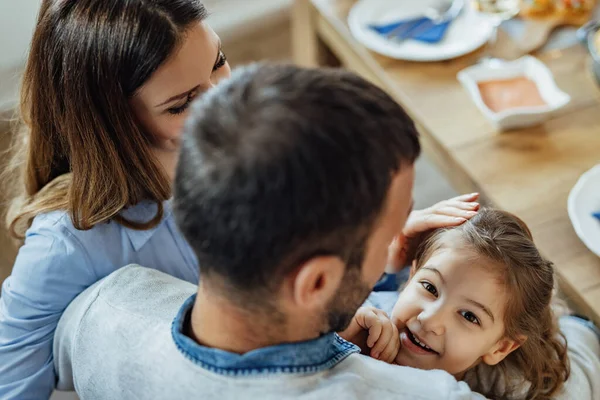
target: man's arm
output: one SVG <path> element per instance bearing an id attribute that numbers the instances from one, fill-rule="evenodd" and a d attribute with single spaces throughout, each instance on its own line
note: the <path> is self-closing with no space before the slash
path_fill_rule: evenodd
<path id="1" fill-rule="evenodd" d="M 129 324 L 131 315 L 146 316 L 151 314 L 154 322 L 170 324 L 183 302 L 197 291 L 197 286 L 173 277 L 162 272 L 135 265 L 129 265 L 119 269 L 87 289 L 78 296 L 67 308 L 59 322 L 54 338 L 54 365 L 58 379 L 57 389 L 62 390 L 76 390 L 83 397 L 96 397 L 97 390 L 105 390 L 91 382 L 90 377 L 112 379 L 105 377 L 115 371 L 114 366 L 119 364 L 123 352 L 127 347 L 126 334 L 137 335 L 128 330 L 145 329 L 137 324 Z M 120 334 L 113 334 L 115 328 Z"/>
<path id="2" fill-rule="evenodd" d="M 59 390 L 70 391 L 75 390 L 73 371 L 73 361 L 75 357 L 75 342 L 79 332 L 80 326 L 84 319 L 87 312 L 94 303 L 98 296 L 101 287 L 104 281 L 104 279 L 91 286 L 75 298 L 69 305 L 59 321 L 58 326 L 55 332 L 53 349 L 55 370 L 58 380 L 56 388 Z"/>

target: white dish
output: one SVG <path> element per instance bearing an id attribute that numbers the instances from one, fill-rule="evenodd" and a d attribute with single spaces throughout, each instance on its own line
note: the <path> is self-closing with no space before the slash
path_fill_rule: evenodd
<path id="1" fill-rule="evenodd" d="M 568 213 L 573 226 L 576 233 L 583 243 L 594 253 L 600 257 L 600 221 L 593 217 L 591 213 L 600 211 L 600 165 L 597 165 L 583 174 L 571 191 L 568 200 Z"/>
<path id="2" fill-rule="evenodd" d="M 563 107 L 570 102 L 570 96 L 559 89 L 556 84 L 551 72 L 542 62 L 531 56 L 526 56 L 517 60 L 508 62 L 498 61 L 486 62 L 472 66 L 461 71 L 457 75 L 458 79 L 466 89 L 481 112 L 500 130 L 507 130 L 526 127 L 540 124 L 549 118 L 553 112 Z M 484 102 L 478 87 L 478 82 L 482 81 L 512 79 L 523 76 L 534 81 L 546 105 L 542 106 L 513 108 L 497 112 L 492 111 Z"/>
<path id="3" fill-rule="evenodd" d="M 439 0 L 360 0 L 351 10 L 348 19 L 349 28 L 355 38 L 366 47 L 374 51 L 392 58 L 415 61 L 437 61 L 455 58 L 471 52 L 485 44 L 492 33 L 492 25 L 488 19 L 479 15 L 467 5 L 458 17 L 451 23 L 445 36 L 439 43 L 429 44 L 411 40 L 396 42 L 390 40 L 370 29 L 368 25 L 392 23 L 399 20 L 423 16 L 424 12 L 433 5 L 439 4 Z"/>

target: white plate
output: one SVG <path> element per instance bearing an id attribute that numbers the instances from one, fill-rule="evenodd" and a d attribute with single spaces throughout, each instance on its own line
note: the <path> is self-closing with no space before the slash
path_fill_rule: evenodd
<path id="1" fill-rule="evenodd" d="M 461 13 L 451 24 L 445 36 L 439 43 L 429 44 L 411 40 L 406 40 L 402 42 L 395 42 L 386 38 L 370 29 L 369 25 L 391 23 L 398 20 L 422 16 L 427 8 L 440 2 L 437 0 L 361 0 L 351 8 L 348 20 L 349 27 L 354 37 L 365 46 L 374 51 L 392 58 L 415 61 L 437 61 L 455 58 L 472 52 L 486 43 L 493 30 L 490 20 L 477 14 L 469 5 L 467 0 Z"/>
<path id="2" fill-rule="evenodd" d="M 575 231 L 584 244 L 593 252 L 600 257 L 600 221 L 593 217 L 592 213 L 600 210 L 600 165 L 597 165 L 582 175 L 570 193 L 568 200 L 568 213 Z"/>

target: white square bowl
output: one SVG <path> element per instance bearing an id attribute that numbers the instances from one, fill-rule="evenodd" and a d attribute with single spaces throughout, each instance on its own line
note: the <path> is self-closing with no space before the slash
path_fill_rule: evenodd
<path id="1" fill-rule="evenodd" d="M 542 123 L 548 119 L 553 112 L 567 105 L 570 101 L 570 96 L 558 88 L 550 71 L 542 62 L 531 56 L 525 56 L 514 61 L 498 61 L 484 62 L 465 69 L 458 73 L 457 78 L 468 92 L 478 108 L 498 130 L 508 130 L 527 127 Z M 490 109 L 483 100 L 478 86 L 478 82 L 494 80 L 506 80 L 518 77 L 525 77 L 535 82 L 542 98 L 547 105 L 541 106 L 512 108 L 497 112 Z"/>

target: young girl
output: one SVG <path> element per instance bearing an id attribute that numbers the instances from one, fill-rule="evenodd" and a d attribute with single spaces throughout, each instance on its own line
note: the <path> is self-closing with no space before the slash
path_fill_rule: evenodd
<path id="1" fill-rule="evenodd" d="M 23 81 L 21 111 L 24 127 L 15 139 L 16 154 L 13 163 L 15 193 L 7 220 L 14 237 L 24 239 L 11 275 L 4 283 L 0 300 L 0 399 L 48 399 L 55 383 L 52 352 L 53 334 L 59 319 L 70 301 L 86 288 L 122 266 L 133 263 L 156 269 L 193 283 L 197 283 L 199 271 L 195 256 L 177 230 L 170 209 L 171 184 L 178 151 L 180 131 L 191 100 L 231 74 L 218 37 L 204 21 L 207 12 L 199 0 L 44 0 L 42 4 Z M 450 225 L 465 222 L 477 196 L 471 195 L 455 201 L 440 212 L 433 224 Z"/>
<path id="2" fill-rule="evenodd" d="M 530 231 L 520 219 L 508 213 L 496 210 L 482 209 L 475 217 L 459 227 L 436 231 L 419 249 L 412 267 L 410 280 L 400 294 L 389 319 L 384 312 L 368 307 L 360 308 L 351 325 L 342 336 L 360 345 L 376 358 L 406 366 L 424 369 L 442 369 L 469 383 L 473 389 L 491 398 L 512 398 L 547 399 L 558 393 L 569 375 L 569 366 L 565 338 L 559 331 L 551 306 L 554 285 L 553 266 L 540 255 L 533 242 Z"/>
<path id="3" fill-rule="evenodd" d="M 177 155 L 180 132 L 190 101 L 231 74 L 218 37 L 204 21 L 207 12 L 199 0 L 46 0 L 42 3 L 23 80 L 21 105 L 22 129 L 15 139 L 14 194 L 7 220 L 12 236 L 24 240 L 10 277 L 4 282 L 0 302 L 0 399 L 47 399 L 55 385 L 52 350 L 54 330 L 61 314 L 72 299 L 87 287 L 124 265 L 135 263 L 160 270 L 193 283 L 197 282 L 199 270 L 195 257 L 175 227 L 168 202 Z"/>

